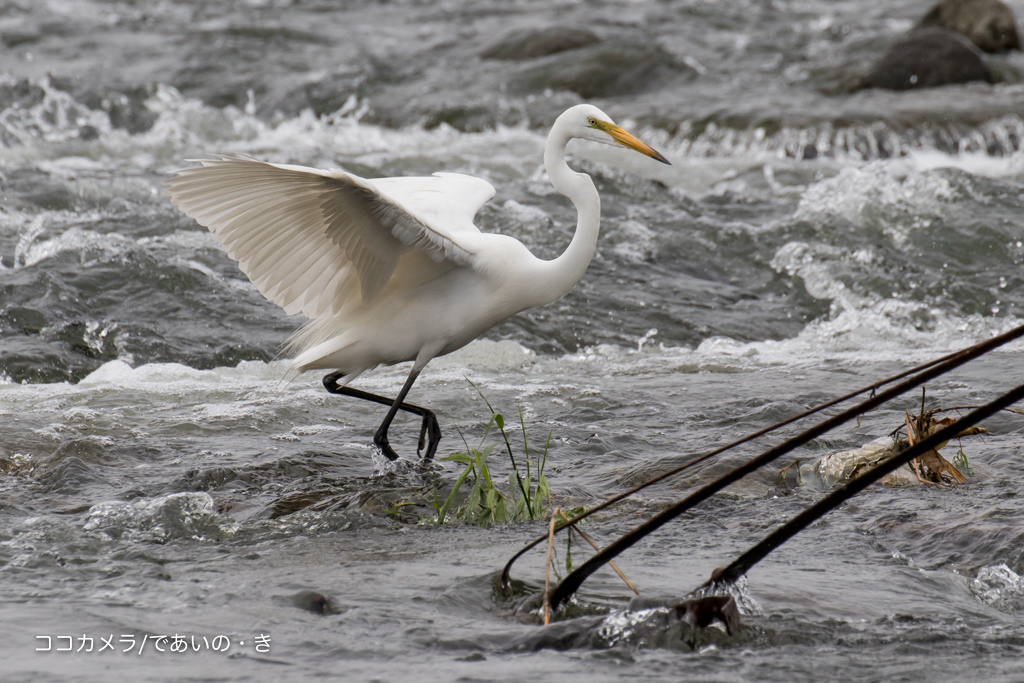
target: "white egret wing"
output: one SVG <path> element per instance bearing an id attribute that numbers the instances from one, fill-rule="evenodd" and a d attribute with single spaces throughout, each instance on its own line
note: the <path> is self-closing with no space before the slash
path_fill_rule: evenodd
<path id="1" fill-rule="evenodd" d="M 440 172 L 428 177 L 404 177 L 369 179 L 365 180 L 383 195 L 402 207 L 425 224 L 442 233 L 467 232 L 480 232 L 472 221 L 480 208 L 495 195 L 495 188 L 485 180 L 471 176 L 454 173 Z"/>
<path id="2" fill-rule="evenodd" d="M 271 164 L 251 159 L 223 157 L 213 160 L 201 160 L 202 166 L 178 171 L 166 183 L 173 204 L 215 234 L 260 292 L 292 314 L 301 311 L 312 319 L 337 312 L 348 298 L 361 294 L 364 303 L 371 303 L 393 274 L 402 250 L 410 248 L 423 252 L 435 262 L 471 267 L 473 254 L 458 242 L 458 234 L 472 224 L 472 215 L 494 192 L 488 183 L 467 176 L 365 180 L 338 170 L 326 171 L 298 166 Z M 490 189 L 486 198 L 481 183 Z"/>

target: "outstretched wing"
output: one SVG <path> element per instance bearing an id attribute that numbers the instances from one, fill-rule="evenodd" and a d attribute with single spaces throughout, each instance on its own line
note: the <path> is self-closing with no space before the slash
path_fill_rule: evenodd
<path id="1" fill-rule="evenodd" d="M 364 303 L 372 302 L 391 278 L 402 250 L 417 249 L 437 262 L 472 268 L 473 254 L 459 239 L 459 234 L 472 228 L 472 216 L 495 191 L 486 181 L 450 173 L 428 178 L 399 178 L 368 181 L 337 170 L 325 171 L 298 166 L 271 164 L 251 159 L 225 157 L 201 161 L 201 167 L 179 170 L 165 183 L 174 205 L 214 233 L 260 292 L 292 314 L 300 311 L 313 319 L 336 312 L 345 300 L 359 292 Z"/>
<path id="2" fill-rule="evenodd" d="M 403 177 L 372 179 L 364 180 L 383 195 L 435 230 L 447 234 L 463 232 L 478 233 L 478 229 L 472 221 L 481 207 L 495 195 L 495 189 L 485 180 L 463 174 L 440 172 L 428 177 Z"/>

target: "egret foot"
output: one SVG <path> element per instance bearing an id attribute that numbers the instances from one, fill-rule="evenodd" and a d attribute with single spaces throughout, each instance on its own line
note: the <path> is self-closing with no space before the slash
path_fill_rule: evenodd
<path id="1" fill-rule="evenodd" d="M 432 460 L 435 454 L 442 435 L 435 413 L 428 409 L 424 411 L 419 440 L 418 445 L 418 456 L 423 450 L 426 444 L 427 450 L 421 456 L 423 460 Z"/>
<path id="2" fill-rule="evenodd" d="M 380 450 L 390 461 L 394 461 L 398 460 L 398 455 L 391 447 L 388 440 L 386 430 L 379 429 L 374 438 L 374 443 Z"/>
<path id="3" fill-rule="evenodd" d="M 399 409 L 422 417 L 417 453 L 425 460 L 432 460 L 436 452 L 441 436 L 441 432 L 435 413 L 428 409 L 403 402 L 418 374 L 416 370 L 410 374 L 398 396 L 393 399 L 338 384 L 338 380 L 346 375 L 342 372 L 331 373 L 323 377 L 323 384 L 327 391 L 333 394 L 349 396 L 389 406 L 390 410 L 374 436 L 374 443 L 389 460 L 394 461 L 398 459 L 398 455 L 390 445 L 388 439 L 388 430 L 393 419 Z M 426 445 L 426 453 L 422 452 Z"/>

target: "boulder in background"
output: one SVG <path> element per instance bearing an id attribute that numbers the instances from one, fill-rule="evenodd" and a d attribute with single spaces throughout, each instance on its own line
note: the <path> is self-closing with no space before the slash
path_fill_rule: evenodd
<path id="1" fill-rule="evenodd" d="M 971 40 L 977 47 L 985 52 L 994 53 L 1021 49 L 1012 11 L 1000 0 L 942 0 L 929 11 L 918 24 L 918 28 L 939 27 L 962 34 Z"/>
<path id="2" fill-rule="evenodd" d="M 980 81 L 990 83 L 994 80 L 979 50 L 968 40 L 958 33 L 938 28 L 928 28 L 913 31 L 893 46 L 873 67 L 864 82 L 864 87 L 894 90 L 906 90 Z"/>

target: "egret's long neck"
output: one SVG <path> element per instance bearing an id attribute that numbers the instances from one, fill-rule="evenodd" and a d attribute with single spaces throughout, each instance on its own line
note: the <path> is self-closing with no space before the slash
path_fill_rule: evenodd
<path id="1" fill-rule="evenodd" d="M 545 293 L 545 303 L 550 303 L 565 295 L 582 277 L 594 255 L 600 228 L 600 199 L 594 183 L 588 175 L 571 170 L 565 160 L 565 151 L 570 136 L 556 123 L 548 137 L 545 148 L 544 163 L 550 181 L 556 190 L 570 199 L 578 213 L 577 227 L 569 246 L 559 257 L 543 263 L 541 277 Z"/>

